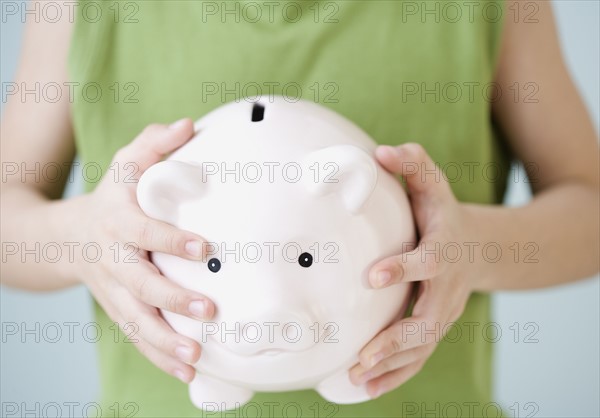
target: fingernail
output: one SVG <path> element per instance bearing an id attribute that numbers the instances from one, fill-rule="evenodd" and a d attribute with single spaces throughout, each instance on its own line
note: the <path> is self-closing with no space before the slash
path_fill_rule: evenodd
<path id="1" fill-rule="evenodd" d="M 181 345 L 183 346 L 178 346 L 175 351 L 176 356 L 182 361 L 186 363 L 191 364 L 193 361 L 193 351 L 190 347 Z"/>
<path id="2" fill-rule="evenodd" d="M 389 271 L 385 270 L 383 271 L 379 271 L 376 276 L 374 284 L 376 288 L 380 288 L 386 286 L 391 281 L 392 277 L 391 273 Z"/>
<path id="3" fill-rule="evenodd" d="M 379 352 L 377 353 L 371 357 L 370 364 L 370 368 L 374 367 L 377 364 L 384 358 L 384 354 L 381 352 Z"/>
<path id="4" fill-rule="evenodd" d="M 183 118 L 169 125 L 169 129 L 176 130 L 180 128 L 186 124 L 187 118 Z"/>
<path id="5" fill-rule="evenodd" d="M 174 372 L 175 377 L 176 377 L 182 381 L 182 382 L 187 383 L 186 376 L 185 378 L 185 374 L 182 370 L 178 369 L 175 369 Z"/>
<path id="6" fill-rule="evenodd" d="M 194 301 L 189 304 L 188 309 L 193 315 L 200 319 L 205 319 L 206 315 L 207 308 L 206 303 L 205 301 L 200 300 L 198 301 Z"/>
<path id="7" fill-rule="evenodd" d="M 202 242 L 193 240 L 191 241 L 186 242 L 185 246 L 185 250 L 188 255 L 195 257 L 200 257 L 202 254 Z"/>

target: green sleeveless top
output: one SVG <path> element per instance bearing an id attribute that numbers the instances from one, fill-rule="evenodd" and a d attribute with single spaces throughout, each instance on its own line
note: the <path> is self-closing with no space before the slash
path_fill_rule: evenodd
<path id="1" fill-rule="evenodd" d="M 83 2 L 78 5 L 69 61 L 71 81 L 75 83 L 72 115 L 81 165 L 107 173 L 112 156 L 150 123 L 168 123 L 183 117 L 198 118 L 222 104 L 247 96 L 276 94 L 319 102 L 355 122 L 381 144 L 421 143 L 446 173 L 459 200 L 471 202 L 499 203 L 504 192 L 509 160 L 493 129 L 490 113 L 491 102 L 501 91 L 492 83 L 504 12 L 501 0 L 471 4 L 451 2 L 373 1 L 341 1 L 215 2 L 159 1 Z M 278 393 L 257 393 L 249 405 L 223 416 L 196 409 L 189 400 L 186 385 L 151 365 L 121 334 L 114 336 L 115 327 L 97 304 L 94 311 L 104 334 L 98 343 L 103 415 L 147 417 L 230 416 L 384 417 L 411 416 L 494 416 L 501 411 L 491 398 L 492 336 L 489 295 L 473 294 L 464 313 L 418 375 L 399 388 L 375 400 L 355 405 L 336 405 L 325 401 L 313 390 Z M 91 174 L 86 176 L 88 192 L 97 184 L 97 177 Z"/>

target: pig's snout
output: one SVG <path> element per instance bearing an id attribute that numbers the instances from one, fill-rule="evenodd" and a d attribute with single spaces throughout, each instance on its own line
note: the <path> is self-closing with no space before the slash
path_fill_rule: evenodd
<path id="1" fill-rule="evenodd" d="M 205 330 L 205 337 L 208 333 L 209 338 L 237 354 L 246 356 L 261 355 L 275 355 L 287 352 L 297 352 L 307 350 L 319 341 L 319 327 L 308 318 L 295 315 L 273 315 L 246 321 L 232 321 L 213 323 L 213 328 Z"/>

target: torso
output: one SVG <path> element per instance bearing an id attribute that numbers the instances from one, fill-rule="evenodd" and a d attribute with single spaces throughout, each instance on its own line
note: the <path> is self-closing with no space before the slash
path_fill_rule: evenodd
<path id="1" fill-rule="evenodd" d="M 256 15 L 246 2 L 239 2 L 239 24 L 235 14 L 221 15 L 222 2 L 170 1 L 140 1 L 133 16 L 137 23 L 125 23 L 125 18 L 133 9 L 120 9 L 119 23 L 114 22 L 114 11 L 103 5 L 103 16 L 96 24 L 80 19 L 76 24 L 70 59 L 71 80 L 77 83 L 98 83 L 104 95 L 96 102 L 77 97 L 72 108 L 78 151 L 83 164 L 94 162 L 106 170 L 114 153 L 151 122 L 166 123 L 187 116 L 196 119 L 224 103 L 248 96 L 277 94 L 319 102 L 352 120 L 381 144 L 420 142 L 451 178 L 451 185 L 459 200 L 483 203 L 498 203 L 505 186 L 493 169 L 508 170 L 507 161 L 491 124 L 489 96 L 493 95 L 493 76 L 501 23 L 484 20 L 478 7 L 471 22 L 465 7 L 462 18 L 453 23 L 442 17 L 438 24 L 432 16 L 410 15 L 404 1 L 302 2 L 302 17 L 295 23 L 295 7 L 277 1 L 271 23 L 267 6 L 257 1 L 264 17 L 257 23 L 250 22 Z M 299 404 L 303 416 L 389 416 L 405 415 L 414 408 L 439 408 L 455 402 L 468 412 L 467 402 L 478 403 L 475 413 L 491 401 L 491 344 L 482 337 L 481 329 L 489 319 L 489 296 L 474 294 L 457 325 L 464 335 L 457 343 L 442 342 L 421 372 L 406 384 L 376 400 L 356 405 L 330 405 L 311 390 L 281 393 L 260 393 L 254 399 L 267 417 L 273 401 L 274 415 L 281 415 L 285 405 Z M 103 390 L 103 405 L 138 403 L 137 416 L 196 416 L 201 413 L 190 404 L 185 386 L 152 366 L 132 345 L 103 341 L 99 345 Z M 108 327 L 110 320 L 97 305 L 98 321 Z M 469 322 L 479 323 L 472 339 L 468 338 Z M 207 5 L 219 8 L 216 15 L 208 14 Z M 235 10 L 235 2 L 227 2 L 228 10 Z M 286 6 L 288 20 L 281 15 Z"/>

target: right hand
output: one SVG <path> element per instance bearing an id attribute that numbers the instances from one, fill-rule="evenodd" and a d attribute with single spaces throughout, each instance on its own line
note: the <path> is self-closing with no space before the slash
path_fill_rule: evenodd
<path id="1" fill-rule="evenodd" d="M 148 217 L 141 210 L 136 199 L 137 179 L 152 165 L 162 160 L 164 156 L 186 143 L 193 135 L 193 122 L 189 119 L 183 119 L 168 126 L 155 124 L 149 126 L 129 144 L 116 153 L 111 164 L 111 170 L 92 193 L 74 199 L 73 232 L 84 238 L 78 241 L 93 242 L 99 244 L 102 251 L 102 259 L 94 263 L 81 259 L 73 263 L 74 275 L 86 285 L 110 318 L 122 327 L 133 322 L 136 332 L 130 338 L 140 352 L 161 369 L 185 382 L 189 383 L 195 375 L 195 369 L 190 365 L 197 362 L 200 356 L 200 345 L 195 341 L 177 333 L 168 325 L 159 312 L 158 308 L 201 320 L 208 320 L 214 315 L 215 306 L 206 296 L 181 287 L 164 277 L 149 259 L 149 251 L 166 253 L 193 260 L 202 260 L 205 241 L 202 237 Z M 135 243 L 135 252 L 125 248 L 127 243 Z"/>

